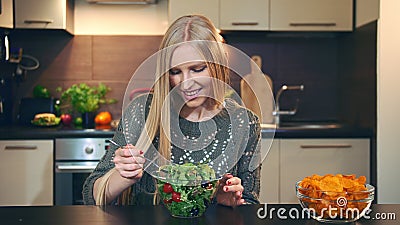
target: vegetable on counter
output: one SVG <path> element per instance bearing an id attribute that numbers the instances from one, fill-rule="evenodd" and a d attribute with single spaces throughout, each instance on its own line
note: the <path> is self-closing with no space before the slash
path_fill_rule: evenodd
<path id="1" fill-rule="evenodd" d="M 95 119 L 95 123 L 98 125 L 108 125 L 110 124 L 112 120 L 112 116 L 110 112 L 106 111 L 102 112 L 101 112 L 96 115 Z"/>
<path id="2" fill-rule="evenodd" d="M 41 85 L 36 85 L 33 90 L 33 97 L 38 98 L 50 98 L 51 96 L 51 95 L 48 89 L 45 87 Z"/>
<path id="3" fill-rule="evenodd" d="M 72 116 L 69 114 L 62 114 L 60 117 L 62 123 L 66 126 L 68 126 L 72 124 Z"/>
<path id="4" fill-rule="evenodd" d="M 107 93 L 112 89 L 105 85 L 101 83 L 97 86 L 90 86 L 85 83 L 78 84 L 74 84 L 70 87 L 63 91 L 61 87 L 58 87 L 56 91 L 61 92 L 61 102 L 64 106 L 72 107 L 76 111 L 80 113 L 94 112 L 98 110 L 101 104 L 112 104 L 117 102 L 116 99 L 111 99 L 106 97 Z"/>

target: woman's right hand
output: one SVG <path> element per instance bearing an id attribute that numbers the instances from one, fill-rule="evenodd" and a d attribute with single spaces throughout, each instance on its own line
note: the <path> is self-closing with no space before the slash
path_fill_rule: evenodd
<path id="1" fill-rule="evenodd" d="M 144 153 L 131 144 L 128 144 L 122 148 L 118 148 L 115 152 L 115 153 L 114 157 L 112 161 L 113 161 L 115 165 L 115 169 L 119 172 L 120 176 L 127 179 L 131 179 L 138 180 L 142 177 L 143 173 L 143 166 L 145 162 L 145 159 L 140 156 Z"/>

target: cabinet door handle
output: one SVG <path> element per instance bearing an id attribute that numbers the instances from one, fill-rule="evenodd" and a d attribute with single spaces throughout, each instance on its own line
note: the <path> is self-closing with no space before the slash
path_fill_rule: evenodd
<path id="1" fill-rule="evenodd" d="M 298 26 L 309 27 L 324 26 L 329 27 L 336 26 L 337 24 L 333 22 L 331 23 L 315 23 L 317 22 L 311 23 L 296 23 L 298 22 L 294 23 L 293 22 L 288 24 L 291 26 Z"/>
<path id="2" fill-rule="evenodd" d="M 314 144 L 316 145 L 311 144 L 309 145 L 301 145 L 299 146 L 303 149 L 307 149 L 324 148 L 350 148 L 353 146 L 350 144 Z"/>
<path id="3" fill-rule="evenodd" d="M 94 170 L 96 167 L 96 165 L 58 165 L 57 168 L 59 171 L 63 171 L 78 170 Z"/>
<path id="4" fill-rule="evenodd" d="M 47 19 L 49 20 L 24 20 L 24 23 L 29 24 L 38 23 L 42 23 L 46 24 L 53 23 L 53 20 Z"/>
<path id="5" fill-rule="evenodd" d="M 259 24 L 258 22 L 232 22 L 231 24 L 234 26 L 255 26 Z"/>
<path id="6" fill-rule="evenodd" d="M 5 148 L 5 150 L 33 150 L 37 149 L 37 146 L 35 145 L 6 145 Z"/>

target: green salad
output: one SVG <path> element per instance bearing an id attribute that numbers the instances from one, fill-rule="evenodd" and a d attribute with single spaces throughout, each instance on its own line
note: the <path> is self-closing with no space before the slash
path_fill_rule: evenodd
<path id="1" fill-rule="evenodd" d="M 194 217 L 201 216 L 206 210 L 212 199 L 218 183 L 214 170 L 206 164 L 202 164 L 196 165 L 191 163 L 187 163 L 182 165 L 169 165 L 161 167 L 162 171 L 163 177 L 158 177 L 158 181 L 157 186 L 161 199 L 166 207 L 174 217 Z"/>

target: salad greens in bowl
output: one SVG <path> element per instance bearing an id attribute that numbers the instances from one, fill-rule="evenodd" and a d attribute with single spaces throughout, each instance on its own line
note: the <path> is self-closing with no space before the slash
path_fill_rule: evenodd
<path id="1" fill-rule="evenodd" d="M 218 185 L 218 180 L 213 169 L 206 164 L 200 164 L 196 165 L 191 163 L 186 163 L 182 165 L 170 165 L 162 166 L 159 171 L 153 172 L 153 177 L 157 178 L 157 190 L 161 200 L 172 216 L 176 217 L 185 218 L 199 217 L 204 213 L 211 202 L 213 198 Z"/>

